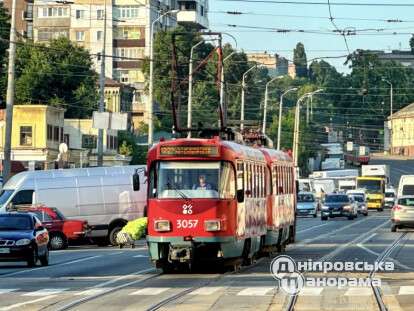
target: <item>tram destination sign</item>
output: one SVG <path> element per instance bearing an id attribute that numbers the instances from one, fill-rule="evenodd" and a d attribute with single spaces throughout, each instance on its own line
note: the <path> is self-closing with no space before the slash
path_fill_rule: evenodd
<path id="1" fill-rule="evenodd" d="M 219 155 L 219 151 L 218 146 L 161 146 L 160 149 L 160 155 L 163 156 L 181 156 L 185 157 L 198 156 L 202 156 L 215 157 Z"/>

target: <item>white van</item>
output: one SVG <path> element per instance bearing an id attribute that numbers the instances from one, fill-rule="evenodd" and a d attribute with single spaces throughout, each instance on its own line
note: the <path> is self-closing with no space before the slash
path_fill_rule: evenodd
<path id="1" fill-rule="evenodd" d="M 49 207 L 57 208 L 67 218 L 87 220 L 92 228 L 91 236 L 103 244 L 107 243 L 116 244 L 115 240 L 117 232 L 130 220 L 143 216 L 146 203 L 146 186 L 141 186 L 139 191 L 134 191 L 132 179 L 136 169 L 140 171 L 141 183 L 145 182 L 144 174 L 145 166 L 126 166 L 120 167 L 83 168 L 60 170 L 32 171 L 22 172 L 12 177 L 4 186 L 0 194 L 0 212 L 5 212 L 8 207 L 15 205 L 43 204 Z"/>
<path id="2" fill-rule="evenodd" d="M 402 175 L 400 178 L 398 190 L 398 197 L 409 195 L 414 195 L 414 175 Z"/>

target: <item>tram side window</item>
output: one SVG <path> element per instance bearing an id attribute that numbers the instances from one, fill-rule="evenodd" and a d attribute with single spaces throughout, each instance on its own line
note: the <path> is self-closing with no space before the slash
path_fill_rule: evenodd
<path id="1" fill-rule="evenodd" d="M 235 196 L 235 177 L 233 168 L 231 164 L 227 162 L 223 162 L 221 172 L 219 190 L 219 194 L 220 198 L 225 199 L 233 199 Z"/>

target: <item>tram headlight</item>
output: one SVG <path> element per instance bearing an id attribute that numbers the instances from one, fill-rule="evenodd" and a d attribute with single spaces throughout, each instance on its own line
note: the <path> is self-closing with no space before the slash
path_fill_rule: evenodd
<path id="1" fill-rule="evenodd" d="M 154 230 L 158 232 L 167 232 L 171 230 L 171 226 L 170 221 L 166 220 L 155 220 L 154 223 Z"/>
<path id="2" fill-rule="evenodd" d="M 221 221 L 219 220 L 206 220 L 204 223 L 205 231 L 213 232 L 214 231 L 220 231 L 221 229 Z"/>

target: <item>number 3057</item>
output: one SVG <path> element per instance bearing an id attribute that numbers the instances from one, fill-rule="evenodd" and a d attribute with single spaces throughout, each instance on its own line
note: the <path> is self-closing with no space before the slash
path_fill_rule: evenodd
<path id="1" fill-rule="evenodd" d="M 197 226 L 198 222 L 198 220 L 189 220 L 183 219 L 185 220 L 177 220 L 177 227 L 178 229 L 183 228 L 195 228 Z"/>

